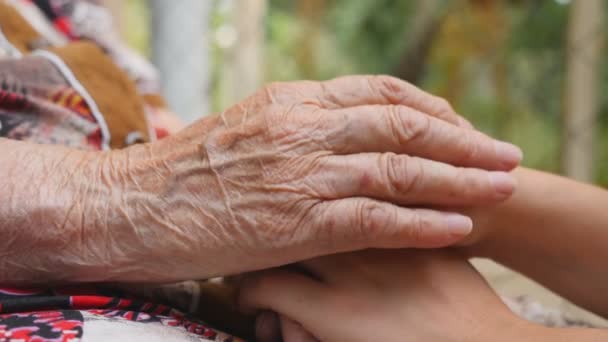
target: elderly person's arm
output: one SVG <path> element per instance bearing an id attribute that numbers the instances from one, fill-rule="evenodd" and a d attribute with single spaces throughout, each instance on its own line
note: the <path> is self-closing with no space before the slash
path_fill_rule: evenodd
<path id="1" fill-rule="evenodd" d="M 271 85 L 220 115 L 201 120 L 176 135 L 156 142 L 105 153 L 90 153 L 63 148 L 0 140 L 0 237 L 0 283 L 15 284 L 55 281 L 170 281 L 217 276 L 280 265 L 320 255 L 367 248 L 432 247 L 450 245 L 469 233 L 472 221 L 458 214 L 419 207 L 437 205 L 469 205 L 506 200 L 514 189 L 514 180 L 506 172 L 518 164 L 522 153 L 514 146 L 494 140 L 472 129 L 443 101 L 392 77 L 345 77 L 327 82 L 298 82 Z"/>
<path id="2" fill-rule="evenodd" d="M 608 260 L 608 191 L 603 189 L 550 174 L 521 168 L 514 172 L 518 182 L 518 187 L 513 197 L 501 205 L 476 209 L 472 214 L 476 228 L 469 241 L 469 252 L 473 255 L 489 257 L 529 276 L 544 285 L 578 304 L 603 316 L 608 317 L 608 276 L 606 260 Z"/>

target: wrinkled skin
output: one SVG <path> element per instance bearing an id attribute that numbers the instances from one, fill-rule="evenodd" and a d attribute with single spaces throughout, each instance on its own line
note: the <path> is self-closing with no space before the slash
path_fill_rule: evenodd
<path id="1" fill-rule="evenodd" d="M 518 318 L 510 312 L 484 280 L 464 258 L 447 250 L 424 251 L 420 250 L 369 250 L 364 252 L 350 253 L 309 260 L 300 266 L 313 276 L 285 269 L 263 271 L 243 281 L 241 292 L 241 305 L 248 310 L 260 309 L 271 310 L 281 314 L 279 320 L 267 312 L 258 317 L 258 340 L 262 342 L 283 341 L 287 342 L 392 341 L 535 341 L 536 327 Z"/>
<path id="2" fill-rule="evenodd" d="M 59 147 L 0 141 L 10 152 L 0 158 L 1 185 L 0 228 L 9 239 L 0 240 L 0 282 L 16 284 L 46 281 L 172 281 L 231 274 L 276 266 L 321 255 L 366 248 L 435 247 L 453 244 L 471 231 L 471 221 L 466 217 L 434 209 L 417 208 L 492 203 L 508 199 L 516 184 L 508 173 L 521 160 L 521 152 L 514 146 L 493 140 L 471 128 L 446 102 L 397 79 L 380 76 L 352 76 L 325 82 L 296 82 L 270 85 L 220 115 L 203 119 L 168 139 L 106 153 L 88 153 Z"/>

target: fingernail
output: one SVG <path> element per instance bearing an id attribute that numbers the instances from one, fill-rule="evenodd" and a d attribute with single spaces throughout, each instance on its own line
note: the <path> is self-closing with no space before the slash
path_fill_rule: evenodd
<path id="1" fill-rule="evenodd" d="M 510 174 L 506 172 L 489 172 L 489 176 L 491 183 L 492 183 L 497 195 L 497 198 L 504 198 L 511 195 L 514 191 L 517 184 L 515 178 Z"/>
<path id="2" fill-rule="evenodd" d="M 446 215 L 447 224 L 450 234 L 457 236 L 466 236 L 471 232 L 473 225 L 472 221 L 469 217 L 454 213 L 451 213 Z"/>
<path id="3" fill-rule="evenodd" d="M 495 147 L 497 155 L 500 159 L 504 167 L 511 169 L 515 167 L 520 163 L 523 158 L 523 154 L 522 150 L 518 147 L 512 144 L 504 142 L 496 141 L 495 143 Z"/>

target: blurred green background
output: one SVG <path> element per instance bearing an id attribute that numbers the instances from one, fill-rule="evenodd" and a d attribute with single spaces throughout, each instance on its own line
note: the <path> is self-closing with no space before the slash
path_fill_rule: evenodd
<path id="1" fill-rule="evenodd" d="M 406 79 L 428 91 L 448 99 L 459 112 L 485 133 L 513 142 L 522 147 L 525 153 L 524 165 L 549 171 L 571 173 L 569 163 L 580 170 L 578 176 L 608 186 L 608 95 L 607 60 L 603 47 L 605 40 L 604 17 L 608 4 L 600 11 L 576 7 L 576 3 L 588 0 L 511 0 L 400 1 L 396 0 L 311 0 L 289 1 L 256 1 L 262 8 L 261 26 L 262 40 L 255 41 L 261 52 L 261 66 L 239 69 L 238 78 L 251 71 L 261 71 L 258 82 L 305 79 L 323 80 L 346 74 L 390 74 Z M 217 0 L 209 20 L 210 50 L 211 58 L 209 96 L 212 110 L 218 112 L 238 99 L 225 96 L 227 75 L 234 70 L 231 54 L 239 53 L 238 27 L 250 19 L 239 1 Z M 147 55 L 151 54 L 151 15 L 147 0 L 128 0 L 123 4 L 122 31 L 130 45 Z M 565 83 L 571 78 L 578 89 L 586 89 L 580 96 Z M 585 117 L 577 124 L 578 107 Z M 575 146 L 574 151 L 567 152 L 568 146 Z M 580 12 L 575 20 L 574 11 Z M 576 120 L 564 120 L 569 116 Z"/>

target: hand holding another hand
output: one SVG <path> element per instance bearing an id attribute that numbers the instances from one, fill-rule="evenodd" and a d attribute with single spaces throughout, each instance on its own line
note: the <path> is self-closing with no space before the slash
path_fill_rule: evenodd
<path id="1" fill-rule="evenodd" d="M 278 318 L 269 312 L 263 313 L 258 317 L 257 332 L 259 342 L 270 342 L 280 340 L 287 342 L 388 341 L 532 341 L 540 328 L 517 317 L 507 308 L 479 274 L 461 255 L 445 250 L 440 251 L 404 250 L 369 250 L 364 252 L 350 253 L 313 259 L 299 264 L 300 269 L 305 270 L 307 275 L 291 269 L 281 269 L 262 271 L 243 280 L 240 299 L 242 307 L 251 310 L 270 310 L 279 314 Z"/>
<path id="2" fill-rule="evenodd" d="M 280 265 L 321 255 L 367 248 L 436 247 L 453 244 L 471 231 L 471 220 L 461 215 L 419 207 L 484 204 L 502 201 L 511 194 L 516 183 L 507 172 L 519 164 L 521 153 L 515 146 L 492 139 L 473 129 L 443 100 L 422 91 L 405 82 L 385 76 L 351 76 L 324 82 L 300 82 L 271 84 L 218 116 L 203 119 L 170 138 L 117 153 L 110 166 L 119 166 L 115 184 L 124 184 L 122 191 L 141 201 L 129 207 L 131 245 L 155 246 L 156 258 L 146 258 L 163 265 L 162 270 L 142 259 L 157 280 L 173 280 L 229 274 Z"/>
<path id="3" fill-rule="evenodd" d="M 4 193 L 19 193 L 6 198 L 7 208 L 24 208 L 39 215 L 3 216 L 13 233 L 3 248 L 9 257 L 2 279 L 15 284 L 28 283 L 40 278 L 49 281 L 126 281 L 167 282 L 232 274 L 277 266 L 328 254 L 371 248 L 434 247 L 451 245 L 469 233 L 472 224 L 470 218 L 438 209 L 442 206 L 463 206 L 499 202 L 509 197 L 516 185 L 508 172 L 519 163 L 522 153 L 512 145 L 494 140 L 475 130 L 444 101 L 397 79 L 383 76 L 349 76 L 325 82 L 297 82 L 272 84 L 217 116 L 208 117 L 163 140 L 104 153 L 3 141 L 12 152 L 3 174 L 26 173 Z"/>

